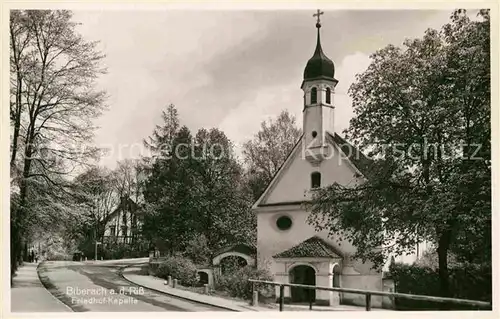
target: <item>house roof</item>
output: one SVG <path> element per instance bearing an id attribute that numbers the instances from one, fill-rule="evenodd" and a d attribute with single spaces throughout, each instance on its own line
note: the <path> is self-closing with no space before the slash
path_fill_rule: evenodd
<path id="1" fill-rule="evenodd" d="M 284 251 L 273 256 L 273 258 L 286 258 L 309 257 L 339 258 L 342 258 L 342 253 L 334 247 L 318 236 L 314 236 L 285 251 Z"/>
<path id="2" fill-rule="evenodd" d="M 129 197 L 122 197 L 121 199 L 120 197 L 120 202 L 113 212 L 111 212 L 105 219 L 105 223 L 106 223 L 114 216 L 118 213 L 126 208 L 129 208 L 126 210 L 139 217 L 143 216 L 143 212 L 138 208 L 140 208 L 138 204 Z"/>

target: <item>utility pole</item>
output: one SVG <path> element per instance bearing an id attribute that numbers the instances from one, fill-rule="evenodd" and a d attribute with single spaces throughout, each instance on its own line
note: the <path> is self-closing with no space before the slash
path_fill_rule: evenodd
<path id="1" fill-rule="evenodd" d="M 96 228 L 95 235 L 95 261 L 97 261 L 98 253 L 98 244 L 102 244 L 98 241 L 97 234 L 97 230 Z"/>
<path id="2" fill-rule="evenodd" d="M 98 250 L 98 245 L 102 244 L 102 243 L 96 240 L 95 243 L 95 259 L 97 262 L 98 252 L 97 254 Z"/>

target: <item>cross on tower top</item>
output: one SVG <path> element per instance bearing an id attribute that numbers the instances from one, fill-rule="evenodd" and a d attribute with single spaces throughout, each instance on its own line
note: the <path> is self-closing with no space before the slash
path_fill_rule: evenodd
<path id="1" fill-rule="evenodd" d="M 320 20 L 320 15 L 324 14 L 324 12 L 323 12 L 319 9 L 317 9 L 317 13 L 313 14 L 313 17 L 316 17 L 317 19 L 316 27 L 319 28 L 321 27 Z"/>

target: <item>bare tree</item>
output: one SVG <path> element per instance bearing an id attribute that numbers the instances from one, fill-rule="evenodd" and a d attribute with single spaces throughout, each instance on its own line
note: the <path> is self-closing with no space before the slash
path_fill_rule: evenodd
<path id="1" fill-rule="evenodd" d="M 277 118 L 261 122 L 261 130 L 250 140 L 243 145 L 243 150 L 244 160 L 248 170 L 248 184 L 255 201 L 259 197 L 280 167 L 284 162 L 303 132 L 296 125 L 296 118 L 286 110 L 283 110 Z"/>
<path id="2" fill-rule="evenodd" d="M 62 177 L 72 172 L 76 167 L 87 164 L 89 160 L 98 156 L 100 152 L 98 148 L 90 146 L 95 129 L 93 121 L 105 108 L 105 93 L 95 89 L 95 79 L 106 70 L 99 67 L 103 56 L 96 48 L 97 43 L 85 41 L 76 31 L 77 23 L 72 21 L 72 13 L 68 11 L 34 10 L 13 10 L 11 14 L 10 24 L 11 48 L 11 121 L 13 128 L 10 164 L 14 177 L 13 181 L 18 187 L 18 200 L 17 209 L 11 211 L 11 250 L 12 270 L 15 270 L 17 257 L 21 250 L 21 239 L 26 230 L 29 184 L 33 179 L 40 179 L 63 192 L 70 185 Z"/>
<path id="3" fill-rule="evenodd" d="M 76 192 L 78 195 L 79 201 L 85 208 L 85 215 L 89 221 L 82 229 L 86 237 L 95 235 L 96 239 L 101 238 L 104 234 L 105 227 L 109 217 L 120 203 L 119 197 L 115 189 L 116 181 L 114 172 L 102 167 L 93 167 L 88 170 L 76 178 L 74 182 Z"/>
<path id="4" fill-rule="evenodd" d="M 133 200 L 137 205 L 143 201 L 142 192 L 144 180 L 144 175 L 143 166 L 140 160 L 128 159 L 119 162 L 114 172 L 115 188 L 120 197 L 127 197 Z"/>

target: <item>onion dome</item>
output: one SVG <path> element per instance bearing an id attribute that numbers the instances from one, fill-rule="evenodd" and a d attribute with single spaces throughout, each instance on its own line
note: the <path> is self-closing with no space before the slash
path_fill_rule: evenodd
<path id="1" fill-rule="evenodd" d="M 334 64 L 324 53 L 321 46 L 320 37 L 320 31 L 321 25 L 319 22 L 316 24 L 317 32 L 317 43 L 315 51 L 312 57 L 308 61 L 304 71 L 304 81 L 311 80 L 320 79 L 324 79 L 331 80 L 337 82 L 334 78 L 335 70 Z"/>

